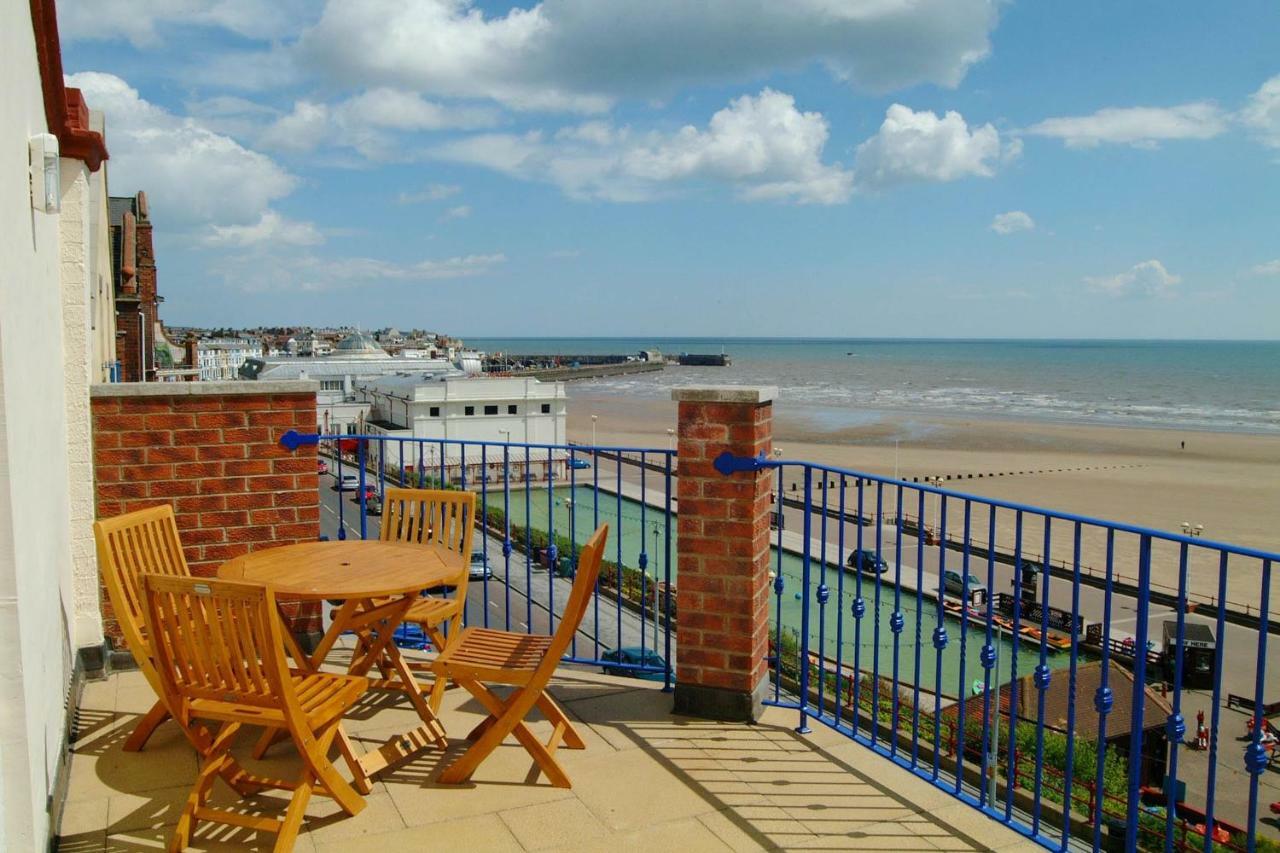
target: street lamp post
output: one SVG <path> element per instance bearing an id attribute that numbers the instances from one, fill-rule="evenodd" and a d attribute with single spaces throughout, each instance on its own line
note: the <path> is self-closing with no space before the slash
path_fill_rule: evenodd
<path id="1" fill-rule="evenodd" d="M 1184 535 L 1194 538 L 1203 535 L 1204 525 L 1202 524 L 1194 524 L 1185 521 L 1180 524 Z"/>
<path id="2" fill-rule="evenodd" d="M 936 512 L 935 517 L 936 521 L 940 526 L 941 518 L 941 514 L 942 496 L 937 493 Z M 938 476 L 926 478 L 926 482 L 935 488 L 941 488 L 942 478 Z"/>
<path id="3" fill-rule="evenodd" d="M 596 445 L 596 424 L 598 419 L 598 415 L 593 414 L 590 416 L 592 428 L 592 446 L 595 447 Z"/>
<path id="4" fill-rule="evenodd" d="M 498 429 L 497 432 L 500 436 L 504 436 L 504 442 L 509 445 L 510 441 L 511 430 L 507 429 Z M 510 472 L 504 465 L 503 476 L 503 481 L 506 482 L 509 480 Z"/>
<path id="5" fill-rule="evenodd" d="M 674 450 L 674 444 L 675 430 L 669 427 L 666 431 L 668 438 L 668 451 Z"/>

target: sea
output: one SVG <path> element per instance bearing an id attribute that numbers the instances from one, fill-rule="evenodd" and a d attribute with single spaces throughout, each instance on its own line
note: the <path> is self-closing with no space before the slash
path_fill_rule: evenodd
<path id="1" fill-rule="evenodd" d="M 642 350 L 660 350 L 665 356 L 683 353 L 726 353 L 733 363 L 727 367 L 672 367 L 660 373 L 635 374 L 573 383 L 571 394 L 669 399 L 671 386 L 695 384 L 745 384 L 778 386 L 779 404 L 829 430 L 871 423 L 889 416 L 978 416 L 1090 424 L 1280 434 L 1280 341 L 1042 340 L 996 340 L 622 337 L 618 338 L 465 338 L 467 345 L 488 352 L 550 355 L 637 354 Z"/>

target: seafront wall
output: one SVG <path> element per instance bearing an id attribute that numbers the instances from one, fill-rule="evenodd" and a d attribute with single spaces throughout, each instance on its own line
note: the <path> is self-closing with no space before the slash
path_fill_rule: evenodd
<path id="1" fill-rule="evenodd" d="M 665 364 L 661 362 L 625 362 L 627 363 L 587 365 L 576 367 L 560 367 L 486 374 L 492 376 L 525 377 L 536 378 L 540 380 L 567 380 L 590 379 L 611 376 L 654 372 L 664 370 Z"/>

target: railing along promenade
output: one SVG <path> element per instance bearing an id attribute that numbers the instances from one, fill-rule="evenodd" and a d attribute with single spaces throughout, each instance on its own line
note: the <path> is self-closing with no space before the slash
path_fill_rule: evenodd
<path id="1" fill-rule="evenodd" d="M 724 453 L 714 465 L 723 478 L 769 475 L 771 513 L 799 506 L 802 547 L 798 556 L 782 547 L 782 529 L 770 531 L 769 703 L 796 709 L 801 732 L 815 721 L 828 725 L 1049 848 L 1116 845 L 1128 849 L 1275 849 L 1259 784 L 1271 760 L 1261 725 L 1239 746 L 1225 734 L 1227 698 L 1246 703 L 1260 719 L 1278 692 L 1267 676 L 1272 571 L 1277 554 L 801 461 Z M 588 622 L 566 661 L 661 674 L 667 688 L 677 681 L 675 625 L 688 607 L 676 603 L 681 547 L 677 534 L 676 450 L 292 433 L 282 443 L 328 447 L 336 476 L 357 475 L 359 535 L 368 535 L 365 488 L 398 485 L 476 490 L 486 533 L 475 546 L 497 570 L 480 584 L 486 601 L 506 596 L 499 625 L 513 630 L 512 581 L 522 584 L 530 617 L 536 592 L 555 623 L 558 574 L 570 576 L 578 547 L 601 521 L 617 528 Z M 1217 601 L 1250 600 L 1257 626 L 1229 625 L 1224 607 L 1197 614 L 1187 588 L 1192 571 L 1213 577 Z M 626 645 L 662 655 L 664 665 L 611 663 L 603 655 Z M 986 590 L 1026 588 L 1032 576 L 1036 607 L 1015 595 L 970 595 L 974 577 Z M 855 551 L 886 555 L 884 572 L 844 565 Z M 1124 652 L 1150 648 L 1163 621 L 1170 623 L 1171 646 L 1160 656 Z M 1187 719 L 1198 710 L 1207 711 L 1205 750 L 1189 749 L 1197 733 Z M 1187 641 L 1191 625 L 1208 627 L 1217 643 L 1207 651 Z M 1097 667 L 1097 684 L 1087 696 L 1077 686 L 1084 667 Z M 679 515 L 680 530 L 707 511 L 696 503 Z M 1169 568 L 1177 580 L 1161 593 L 1152 574 Z M 1082 563 L 1089 552 L 1102 555 L 1090 580 Z M 1242 772 L 1246 783 L 1223 783 L 1224 767 Z M 985 544 L 1012 541 L 1008 557 Z M 736 519 L 700 519 L 731 529 Z M 784 492 L 784 478 L 794 478 L 801 488 Z M 881 523 L 847 525 L 843 521 L 868 518 Z"/>

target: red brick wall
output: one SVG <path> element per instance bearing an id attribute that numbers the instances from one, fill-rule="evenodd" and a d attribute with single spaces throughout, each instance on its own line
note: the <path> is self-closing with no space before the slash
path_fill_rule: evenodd
<path id="1" fill-rule="evenodd" d="M 768 633 L 770 473 L 765 471 L 724 476 L 713 468 L 714 459 L 727 449 L 736 455 L 755 456 L 772 449 L 772 402 L 725 402 L 682 399 L 678 388 L 679 478 L 678 555 L 679 559 L 677 684 L 720 689 L 752 695 L 765 679 Z"/>
<path id="2" fill-rule="evenodd" d="M 277 441 L 286 430 L 314 431 L 316 420 L 315 383 L 174 383 L 188 393 L 173 392 L 166 383 L 94 385 L 91 402 L 93 436 L 96 516 L 103 518 L 166 502 L 174 507 L 186 557 L 194 574 L 211 575 L 225 561 L 248 551 L 319 538 L 319 511 L 316 454 L 314 445 L 287 452 Z M 319 605 L 301 608 L 296 604 L 286 609 L 295 634 L 320 631 Z M 104 627 L 114 646 L 119 644 L 119 632 L 103 590 Z"/>

